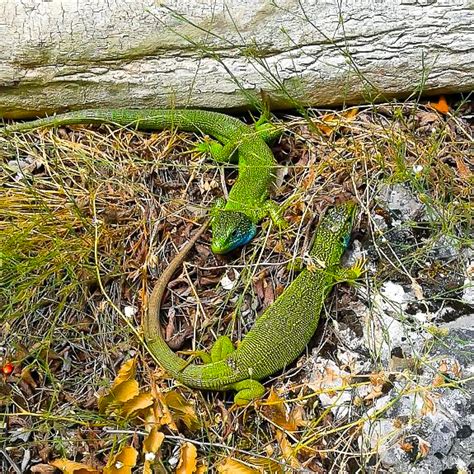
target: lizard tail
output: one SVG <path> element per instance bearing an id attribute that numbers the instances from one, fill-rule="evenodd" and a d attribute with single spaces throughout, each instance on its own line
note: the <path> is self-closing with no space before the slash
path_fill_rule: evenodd
<path id="1" fill-rule="evenodd" d="M 149 351 L 159 364 L 174 377 L 179 380 L 181 379 L 180 375 L 188 363 L 175 354 L 169 347 L 163 337 L 159 317 L 161 302 L 168 283 L 175 272 L 181 265 L 190 250 L 208 227 L 210 223 L 209 218 L 178 253 L 158 279 L 150 296 L 148 304 L 148 309 L 145 315 L 144 322 L 144 338 Z"/>

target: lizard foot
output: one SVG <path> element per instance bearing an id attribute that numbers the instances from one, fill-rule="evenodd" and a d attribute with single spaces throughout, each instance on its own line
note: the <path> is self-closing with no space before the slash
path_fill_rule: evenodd
<path id="1" fill-rule="evenodd" d="M 248 379 L 235 383 L 232 388 L 237 391 L 234 397 L 234 403 L 239 406 L 247 404 L 255 399 L 260 398 L 264 395 L 265 391 L 264 387 L 261 383 L 256 380 L 251 379 Z"/>
<path id="2" fill-rule="evenodd" d="M 201 350 L 195 351 L 186 351 L 187 354 L 191 354 L 193 356 L 192 360 L 199 358 L 204 364 L 208 364 L 222 360 L 226 358 L 230 354 L 236 350 L 228 336 L 220 336 L 214 343 L 211 348 L 210 353 Z"/>
<path id="3" fill-rule="evenodd" d="M 209 153 L 214 161 L 218 163 L 223 163 L 236 162 L 237 158 L 237 153 L 235 153 L 237 148 L 234 143 L 230 142 L 225 145 L 223 145 L 216 141 L 206 138 L 195 146 L 194 150 L 200 153 Z"/>

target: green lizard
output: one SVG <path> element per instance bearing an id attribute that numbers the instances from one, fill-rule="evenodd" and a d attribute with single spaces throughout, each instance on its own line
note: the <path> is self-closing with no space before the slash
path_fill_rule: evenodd
<path id="1" fill-rule="evenodd" d="M 267 143 L 277 136 L 277 129 L 267 121 L 266 113 L 252 128 L 234 117 L 215 112 L 189 109 L 133 109 L 99 110 L 88 110 L 76 111 L 4 127 L 0 133 L 20 132 L 42 127 L 75 124 L 93 124 L 110 123 L 146 130 L 157 130 L 172 128 L 212 135 L 219 142 L 205 141 L 196 148 L 202 152 L 209 151 L 214 160 L 221 163 L 238 160 L 239 176 L 229 193 L 227 202 L 222 198 L 218 199 L 212 213 L 212 239 L 211 248 L 214 253 L 221 254 L 226 253 L 249 242 L 256 235 L 256 224 L 268 214 L 279 227 L 285 225 L 277 205 L 269 199 L 269 193 L 274 182 L 276 161 Z"/>
<path id="2" fill-rule="evenodd" d="M 316 270 L 305 269 L 264 312 L 235 350 L 228 336 L 218 337 L 209 354 L 198 353 L 204 365 L 191 364 L 177 356 L 168 346 L 162 336 L 159 319 L 161 301 L 168 282 L 173 274 L 183 261 L 187 253 L 205 229 L 205 224 L 175 257 L 157 282 L 150 297 L 144 323 L 144 335 L 147 346 L 158 362 L 177 380 L 190 387 L 208 390 L 236 390 L 234 402 L 240 405 L 262 396 L 265 390 L 260 380 L 289 365 L 301 354 L 317 328 L 320 312 L 328 292 L 337 281 L 356 279 L 362 271 L 360 262 L 351 268 L 341 268 L 340 259 L 348 244 L 355 210 L 354 203 L 346 203 L 329 210 L 319 225 L 310 253 L 316 264 Z"/>

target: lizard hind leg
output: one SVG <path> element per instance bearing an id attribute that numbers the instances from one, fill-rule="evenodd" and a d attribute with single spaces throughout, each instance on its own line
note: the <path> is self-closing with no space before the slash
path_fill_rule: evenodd
<path id="1" fill-rule="evenodd" d="M 236 144 L 234 142 L 230 142 L 225 145 L 223 145 L 217 141 L 208 139 L 204 140 L 196 145 L 195 150 L 200 153 L 209 153 L 214 161 L 218 163 L 233 163 L 237 162 L 238 156 L 236 152 L 237 148 Z"/>
<path id="2" fill-rule="evenodd" d="M 224 359 L 233 352 L 236 351 L 229 337 L 225 336 L 220 336 L 215 342 L 211 348 L 210 357 L 212 362 L 216 362 L 220 361 Z"/>
<path id="3" fill-rule="evenodd" d="M 270 199 L 265 202 L 263 209 L 264 213 L 269 216 L 272 221 L 280 230 L 285 230 L 288 226 L 288 222 L 284 219 L 283 214 L 285 208 Z"/>
<path id="4" fill-rule="evenodd" d="M 265 391 L 264 387 L 261 383 L 256 380 L 251 379 L 247 379 L 233 384 L 232 388 L 237 392 L 234 397 L 234 403 L 237 405 L 245 405 L 254 400 L 260 398 L 264 395 Z"/>
<path id="5" fill-rule="evenodd" d="M 220 336 L 213 344 L 209 353 L 205 351 L 193 351 L 192 353 L 195 357 L 199 357 L 204 364 L 208 364 L 222 360 L 236 350 L 228 336 Z"/>

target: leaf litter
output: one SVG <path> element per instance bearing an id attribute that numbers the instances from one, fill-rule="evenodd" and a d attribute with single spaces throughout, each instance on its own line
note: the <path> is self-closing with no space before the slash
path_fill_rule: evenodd
<path id="1" fill-rule="evenodd" d="M 2 245 L 11 260 L 7 270 L 8 294 L 2 334 L 6 351 L 3 367 L 14 367 L 4 373 L 4 406 L 13 407 L 8 434 L 11 458 L 20 464 L 23 451 L 18 436 L 27 437 L 35 454 L 44 444 L 51 446 L 46 456 L 33 455 L 33 466 L 56 466 L 66 472 L 130 472 L 138 467 L 148 473 L 172 459 L 173 447 L 179 446 L 175 468 L 185 472 L 284 472 L 308 469 L 326 473 L 331 462 L 343 469 L 357 460 L 358 442 L 352 412 L 373 406 L 387 395 L 389 372 L 344 367 L 344 385 L 332 387 L 319 380 L 317 390 L 306 377 L 310 353 L 299 358 L 292 368 L 270 380 L 268 399 L 245 409 L 231 408 L 231 395 L 200 393 L 175 384 L 150 358 L 129 326 L 138 327 L 154 280 L 193 231 L 193 224 L 221 193 L 219 167 L 200 156 L 187 153 L 192 135 L 167 131 L 150 134 L 104 126 L 98 129 L 65 127 L 56 132 L 43 130 L 0 142 L 1 157 L 8 163 L 2 170 L 3 197 Z M 272 147 L 281 165 L 277 200 L 295 199 L 285 212 L 290 230 L 280 233 L 265 222 L 253 245 L 224 258 L 210 254 L 208 236 L 197 245 L 182 274 L 170 283 L 163 310 L 171 316 L 165 333 L 176 349 L 208 349 L 218 335 L 227 334 L 239 342 L 259 315 L 290 282 L 311 239 L 311 223 L 329 204 L 352 194 L 362 200 L 362 220 L 355 229 L 356 237 L 368 251 L 376 272 L 368 276 L 379 280 L 405 272 L 395 258 L 395 269 L 386 252 L 399 253 L 404 264 L 406 250 L 382 230 L 381 240 L 370 248 L 367 229 L 373 217 L 364 206 L 377 192 L 377 182 L 407 184 L 437 213 L 441 208 L 446 215 L 443 228 L 462 236 L 474 169 L 469 158 L 470 128 L 442 99 L 425 107 L 415 103 L 394 103 L 332 111 L 311 111 L 311 122 L 287 116 L 284 123 L 288 132 Z M 313 343 L 339 368 L 332 355 L 338 339 L 330 318 L 337 312 L 340 328 L 361 332 L 358 323 L 351 323 L 351 305 L 357 308 L 358 289 L 343 290 L 347 308 L 339 308 L 335 298 L 329 300 L 326 316 Z M 420 417 L 437 413 L 437 396 L 427 391 L 422 397 Z M 348 399 L 345 418 L 333 414 L 343 392 L 360 386 L 357 397 Z M 424 260 L 422 242 L 431 236 L 423 230 L 408 250 L 420 262 Z M 434 285 L 423 278 L 407 281 L 419 284 L 418 301 L 425 302 Z M 415 444 L 421 459 L 430 455 L 429 442 L 420 438 Z M 433 387 L 440 389 L 449 381 L 441 368 L 433 378 Z M 128 326 L 106 301 L 104 292 L 122 309 Z M 65 443 L 60 450 L 53 443 L 57 425 Z M 225 175 L 231 185 L 236 171 L 228 167 Z M 418 370 L 413 361 L 402 370 Z M 77 425 L 87 436 L 79 439 Z M 35 193 L 31 192 L 30 181 L 35 180 Z M 102 427 L 115 429 L 112 435 Z M 353 360 L 352 352 L 344 360 Z"/>

